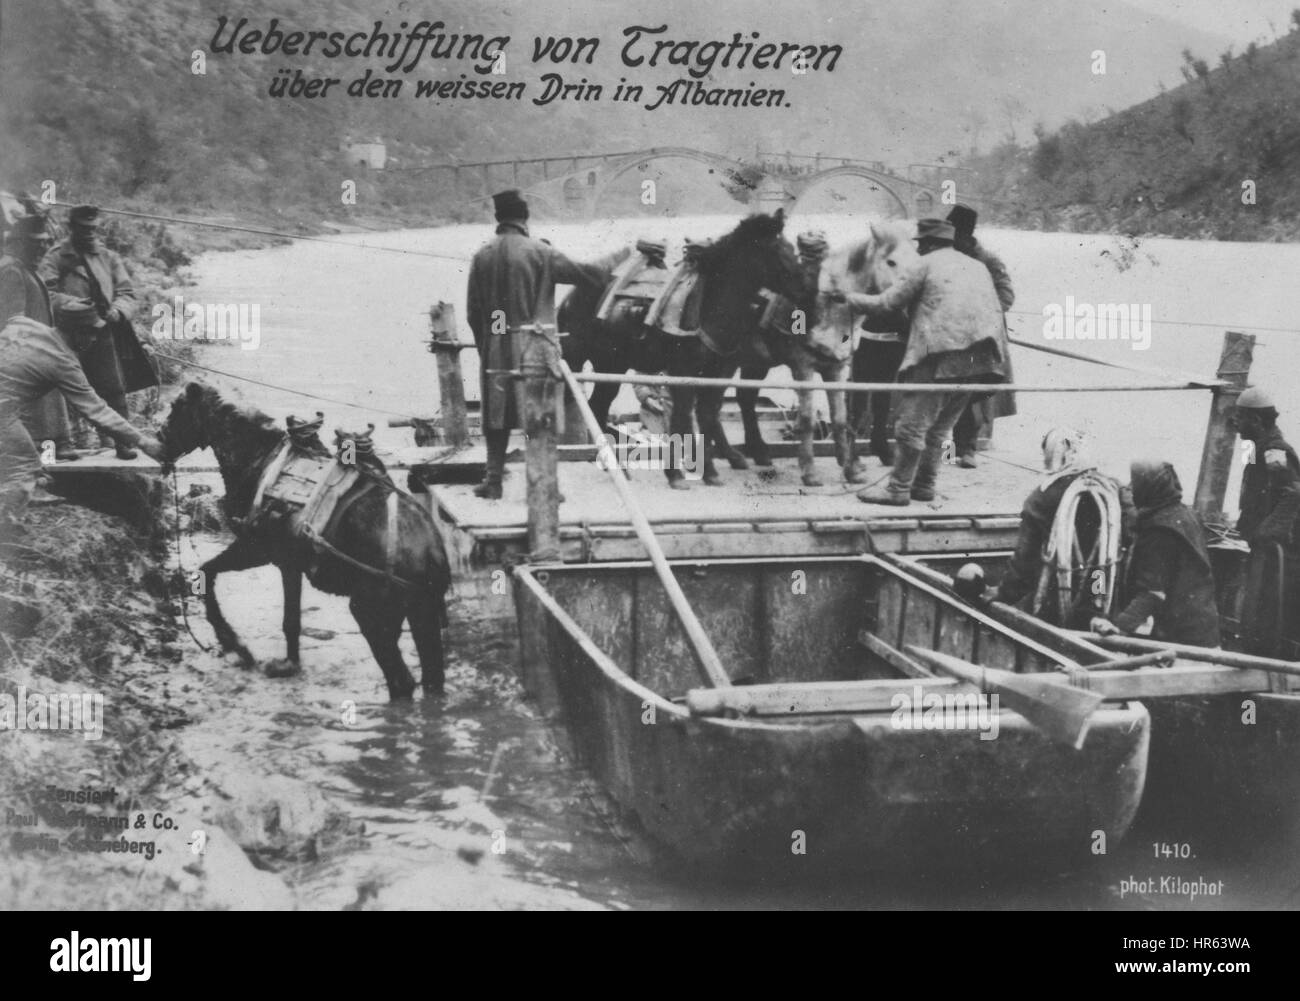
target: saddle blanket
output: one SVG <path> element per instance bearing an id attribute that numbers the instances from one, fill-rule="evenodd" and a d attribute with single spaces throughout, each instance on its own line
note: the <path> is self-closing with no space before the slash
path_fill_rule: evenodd
<path id="1" fill-rule="evenodd" d="M 335 515 L 341 513 L 340 504 L 356 484 L 361 474 L 355 465 L 346 465 L 331 457 L 314 456 L 295 449 L 290 441 L 286 441 L 269 465 L 260 482 L 250 509 L 250 519 L 256 519 L 266 511 L 274 509 L 288 513 L 295 534 L 310 537 L 314 535 L 329 541 Z"/>
<path id="2" fill-rule="evenodd" d="M 653 327 L 673 336 L 697 336 L 702 323 L 703 289 L 703 277 L 695 261 L 689 255 L 672 271 L 651 305 L 644 321 L 647 326 Z"/>
<path id="3" fill-rule="evenodd" d="M 643 254 L 633 254 L 615 270 L 612 280 L 601 301 L 596 314 L 597 318 L 603 321 L 610 320 L 621 301 L 637 306 L 646 311 L 660 295 L 669 281 L 670 273 L 661 259 Z"/>

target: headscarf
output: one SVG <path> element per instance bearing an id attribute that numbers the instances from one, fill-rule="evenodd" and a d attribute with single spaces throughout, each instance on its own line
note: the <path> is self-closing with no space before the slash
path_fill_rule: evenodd
<path id="1" fill-rule="evenodd" d="M 1182 503 L 1182 489 L 1180 481 L 1172 464 L 1162 460 L 1138 460 L 1131 464 L 1131 481 L 1133 500 L 1140 520 L 1168 506 Z"/>
<path id="2" fill-rule="evenodd" d="M 1041 443 L 1044 465 L 1047 475 L 1042 485 L 1044 487 L 1060 477 L 1077 474 L 1094 467 L 1085 444 L 1085 437 L 1081 432 L 1058 425 L 1046 433 Z"/>

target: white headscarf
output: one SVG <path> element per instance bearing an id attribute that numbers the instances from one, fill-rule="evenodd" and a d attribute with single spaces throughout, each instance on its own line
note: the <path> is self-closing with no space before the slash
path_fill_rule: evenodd
<path id="1" fill-rule="evenodd" d="M 1058 426 L 1049 430 L 1042 440 L 1042 447 L 1044 466 L 1047 474 L 1042 484 L 1043 488 L 1062 476 L 1076 474 L 1095 467 L 1086 447 L 1086 436 L 1079 432 L 1069 428 Z"/>

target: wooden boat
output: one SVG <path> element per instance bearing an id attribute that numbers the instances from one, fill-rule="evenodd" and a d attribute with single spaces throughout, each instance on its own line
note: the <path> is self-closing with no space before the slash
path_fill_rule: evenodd
<path id="1" fill-rule="evenodd" d="M 1147 809 L 1188 822 L 1189 829 L 1231 839 L 1237 836 L 1251 841 L 1286 837 L 1300 830 L 1300 677 L 1267 671 L 1268 660 L 1257 660 L 1229 651 L 1205 651 L 1196 655 L 1203 670 L 1197 680 L 1187 679 L 1182 692 L 1152 684 L 1142 696 L 1151 716 L 1151 742 L 1145 802 Z M 1003 605 L 988 609 L 999 620 L 1085 665 L 1102 666 L 1109 660 L 1163 645 L 1130 637 L 1109 641 L 1120 649 L 1106 649 Z M 1233 574 L 1221 576 L 1220 610 L 1226 638 L 1235 636 Z M 941 588 L 943 580 L 925 566 L 913 567 L 915 572 Z M 981 560 L 982 565 L 995 568 L 997 561 Z"/>
<path id="2" fill-rule="evenodd" d="M 603 785 L 624 815 L 671 856 L 692 865 L 744 870 L 759 865 L 765 877 L 799 863 L 871 870 L 1088 862 L 1100 831 L 1112 845 L 1125 834 L 1139 805 L 1146 773 L 1149 719 L 1143 704 L 1123 701 L 1098 708 L 1080 749 L 1051 741 L 1023 716 L 1002 706 L 994 708 L 987 727 L 915 728 L 908 704 L 945 696 L 976 697 L 976 687 L 930 673 L 904 650 L 913 645 L 1026 675 L 1073 670 L 1074 662 L 876 556 L 727 560 L 673 564 L 673 571 L 733 681 L 733 687 L 704 689 L 690 643 L 649 563 L 572 564 L 516 567 L 515 586 L 523 682 L 544 708 L 560 711 L 577 758 Z"/>

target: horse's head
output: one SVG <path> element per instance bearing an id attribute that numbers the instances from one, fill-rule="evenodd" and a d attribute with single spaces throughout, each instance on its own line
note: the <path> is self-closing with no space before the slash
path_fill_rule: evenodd
<path id="1" fill-rule="evenodd" d="M 197 382 L 190 382 L 173 402 L 167 417 L 159 433 L 159 439 L 163 446 L 163 466 L 169 466 L 179 458 L 195 450 L 210 447 L 210 416 L 215 406 L 219 405 L 220 398 L 215 389 Z"/>
<path id="2" fill-rule="evenodd" d="M 733 231 L 700 252 L 700 269 L 705 278 L 705 322 L 716 326 L 741 321 L 759 289 L 768 289 L 796 302 L 803 298 L 802 268 L 793 247 L 783 236 L 785 213 L 779 209 L 773 215 L 756 214 L 744 218 Z"/>
<path id="3" fill-rule="evenodd" d="M 248 461 L 284 435 L 265 413 L 228 402 L 215 387 L 191 381 L 175 399 L 159 433 L 159 438 L 163 446 L 163 466 L 169 466 L 182 456 L 196 450 L 210 447 L 217 451 L 219 460 L 225 449 L 234 461 Z"/>
<path id="4" fill-rule="evenodd" d="M 913 242 L 914 224 L 906 221 L 871 224 L 868 237 L 831 253 L 822 263 L 818 283 L 818 294 L 812 338 L 815 344 L 833 350 L 851 337 L 855 318 L 847 304 L 834 302 L 827 295 L 832 292 L 877 294 L 887 289 L 902 271 L 911 266 L 919 257 Z M 879 327 L 874 323 L 870 329 L 906 329 L 906 318 L 900 316 L 897 323 Z"/>
<path id="5" fill-rule="evenodd" d="M 859 255 L 853 262 L 858 273 L 865 273 L 867 284 L 859 290 L 872 294 L 883 292 L 893 284 L 899 274 L 911 266 L 919 257 L 915 242 L 915 221 L 899 220 L 888 222 L 870 224 L 869 238 L 857 247 Z"/>

